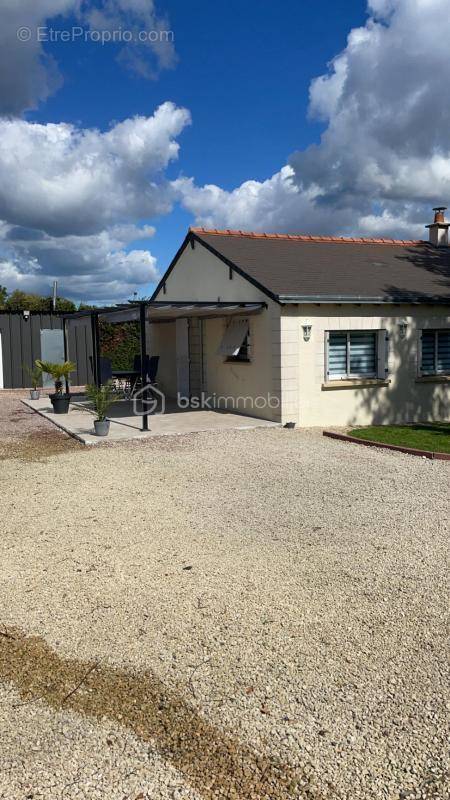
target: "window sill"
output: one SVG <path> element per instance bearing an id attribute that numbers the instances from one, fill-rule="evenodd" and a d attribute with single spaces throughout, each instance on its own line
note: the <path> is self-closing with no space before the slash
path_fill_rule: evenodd
<path id="1" fill-rule="evenodd" d="M 450 383 L 450 375 L 446 374 L 436 374 L 434 375 L 420 376 L 416 378 L 415 383 Z"/>
<path id="2" fill-rule="evenodd" d="M 390 384 L 390 380 L 386 379 L 367 379 L 362 378 L 358 379 L 350 379 L 329 381 L 322 383 L 322 390 L 347 389 L 369 387 L 385 387 Z"/>
<path id="3" fill-rule="evenodd" d="M 224 363 L 231 364 L 250 364 L 252 359 L 235 358 L 227 358 Z"/>

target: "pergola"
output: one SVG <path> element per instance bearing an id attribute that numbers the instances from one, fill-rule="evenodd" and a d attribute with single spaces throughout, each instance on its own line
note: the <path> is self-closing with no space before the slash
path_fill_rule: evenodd
<path id="1" fill-rule="evenodd" d="M 146 371 L 148 351 L 148 341 L 146 323 L 163 323 L 172 322 L 177 319 L 194 317 L 203 319 L 222 317 L 245 316 L 257 314 L 267 307 L 265 303 L 245 303 L 194 301 L 190 302 L 182 301 L 158 301 L 147 300 L 131 302 L 126 304 L 82 310 L 63 315 L 64 347 L 65 359 L 69 359 L 69 327 L 71 322 L 76 323 L 77 319 L 90 318 L 92 338 L 93 373 L 95 385 L 100 386 L 101 379 L 100 360 L 101 352 L 99 326 L 99 321 L 104 319 L 111 323 L 118 322 L 139 321 L 140 327 L 140 348 L 141 382 L 143 389 L 143 402 L 148 401 L 149 390 Z M 141 431 L 148 430 L 148 416 L 143 413 Z"/>

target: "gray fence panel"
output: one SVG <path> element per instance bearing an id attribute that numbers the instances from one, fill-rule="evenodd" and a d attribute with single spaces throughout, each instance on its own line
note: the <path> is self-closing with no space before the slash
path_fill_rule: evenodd
<path id="1" fill-rule="evenodd" d="M 24 369 L 25 364 L 30 368 L 33 363 L 32 354 L 31 318 L 25 320 L 20 316 L 21 362 L 20 361 L 21 373 L 21 386 L 26 385 L 27 382 L 30 383 L 30 379 L 26 369 Z"/>
<path id="2" fill-rule="evenodd" d="M 21 322 L 22 318 L 18 315 L 12 315 L 10 324 L 11 344 L 12 352 L 14 356 L 11 361 L 12 383 L 13 388 L 21 387 L 23 383 L 22 354 L 22 339 Z"/>
<path id="3" fill-rule="evenodd" d="M 32 354 L 31 361 L 34 366 L 35 360 L 41 357 L 41 315 L 32 315 L 30 319 L 30 328 L 31 348 Z"/>
<path id="4" fill-rule="evenodd" d="M 92 356 L 93 358 L 92 334 L 90 318 L 68 321 L 68 355 L 69 359 L 75 361 L 77 365 L 77 370 L 72 377 L 72 383 L 79 385 L 84 385 L 93 381 Z"/>
<path id="5" fill-rule="evenodd" d="M 3 373 L 3 382 L 4 388 L 9 388 L 11 385 L 11 357 L 10 334 L 10 315 L 1 313 L 0 316 L 0 329 L 2 336 L 2 343 L 1 341 L 2 349 Z"/>
<path id="6" fill-rule="evenodd" d="M 62 330 L 63 326 L 63 320 L 59 315 L 32 313 L 26 319 L 21 312 L 0 312 L 0 326 L 3 367 L 3 382 L 4 388 L 24 388 L 30 386 L 30 379 L 27 373 L 23 368 L 24 363 L 31 368 L 37 358 L 45 357 L 51 361 L 50 354 L 41 353 L 41 330 L 53 331 Z M 69 351 L 68 358 L 75 361 L 78 369 L 72 374 L 71 381 L 72 385 L 83 385 L 93 379 L 89 356 L 92 356 L 92 342 L 90 317 L 79 321 L 75 334 L 69 322 Z M 52 360 L 63 360 L 63 351 L 59 350 L 60 358 Z"/>

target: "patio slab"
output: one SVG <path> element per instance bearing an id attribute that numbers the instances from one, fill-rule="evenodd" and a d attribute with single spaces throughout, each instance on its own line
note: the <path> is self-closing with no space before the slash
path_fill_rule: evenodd
<path id="1" fill-rule="evenodd" d="M 140 430 L 140 418 L 128 413 L 132 404 L 115 404 L 109 417 L 111 421 L 109 437 L 99 437 L 94 434 L 93 422 L 94 414 L 83 406 L 83 399 L 70 405 L 69 413 L 65 415 L 55 415 L 48 397 L 42 397 L 36 401 L 22 399 L 23 403 L 67 433 L 87 445 L 96 445 L 104 442 L 133 440 L 166 435 L 179 435 L 205 431 L 219 431 L 231 429 L 243 429 L 263 427 L 279 427 L 276 423 L 241 414 L 217 410 L 169 410 L 166 414 L 154 413 L 149 418 L 149 430 L 145 432 Z"/>

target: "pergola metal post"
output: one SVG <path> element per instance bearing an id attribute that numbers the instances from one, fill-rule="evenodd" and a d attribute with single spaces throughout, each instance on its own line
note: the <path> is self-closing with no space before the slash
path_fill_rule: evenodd
<path id="1" fill-rule="evenodd" d="M 148 431 L 147 400 L 148 400 L 147 375 L 147 352 L 146 329 L 146 303 L 140 303 L 140 346 L 141 368 L 142 406 L 142 412 L 143 410 L 141 430 L 144 431 Z"/>
<path id="2" fill-rule="evenodd" d="M 62 324 L 63 335 L 64 357 L 64 362 L 68 361 L 68 351 L 69 353 L 68 344 L 68 336 L 67 319 L 63 317 Z M 69 383 L 67 375 L 65 379 L 65 384 L 66 394 L 69 394 Z"/>

